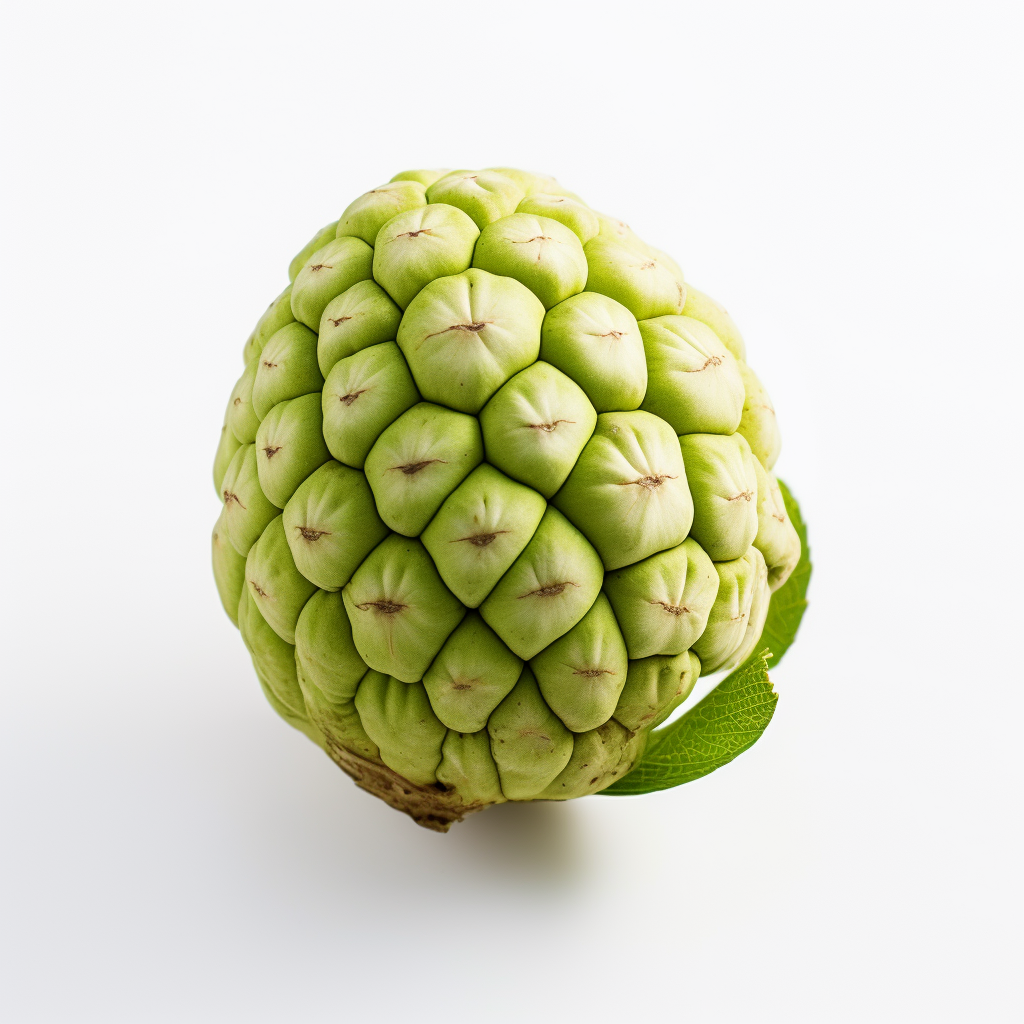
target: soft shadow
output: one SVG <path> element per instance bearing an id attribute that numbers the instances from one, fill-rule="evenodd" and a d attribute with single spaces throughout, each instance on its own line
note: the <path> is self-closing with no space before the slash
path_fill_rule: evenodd
<path id="1" fill-rule="evenodd" d="M 351 899 L 350 881 L 354 876 L 375 891 L 378 883 L 393 895 L 397 889 L 417 890 L 426 874 L 442 889 L 450 887 L 466 892 L 511 884 L 523 895 L 532 890 L 570 892 L 592 875 L 604 845 L 594 833 L 594 821 L 575 802 L 543 801 L 499 804 L 468 816 L 443 835 L 423 828 L 376 797 L 356 787 L 328 758 L 297 735 L 294 743 L 282 743 L 269 735 L 264 750 L 235 748 L 219 767 L 227 783 L 223 804 L 234 823 L 230 829 L 249 851 L 256 850 L 271 874 L 282 872 L 284 865 L 303 863 L 302 877 L 315 878 L 320 891 L 336 886 L 339 898 Z"/>
<path id="2" fill-rule="evenodd" d="M 584 823 L 576 808 L 567 803 L 551 801 L 500 804 L 477 813 L 453 827 L 445 838 L 461 855 L 472 857 L 478 871 L 485 870 L 503 876 L 538 882 L 562 883 L 582 877 L 589 865 L 588 848 L 584 834 Z"/>

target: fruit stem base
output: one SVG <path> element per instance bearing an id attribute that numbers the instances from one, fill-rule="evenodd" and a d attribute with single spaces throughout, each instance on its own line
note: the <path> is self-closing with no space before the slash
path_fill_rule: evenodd
<path id="1" fill-rule="evenodd" d="M 482 810 L 489 805 L 484 803 L 466 804 L 454 790 L 446 790 L 434 785 L 419 785 L 404 778 L 386 766 L 366 759 L 328 740 L 325 749 L 335 763 L 361 788 L 384 801 L 393 808 L 407 814 L 420 826 L 437 832 L 447 832 L 452 824 L 463 820 L 466 815 Z"/>

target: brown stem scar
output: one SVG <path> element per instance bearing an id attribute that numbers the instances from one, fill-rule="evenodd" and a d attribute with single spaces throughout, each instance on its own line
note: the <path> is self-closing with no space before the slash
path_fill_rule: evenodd
<path id="1" fill-rule="evenodd" d="M 296 528 L 304 540 L 311 542 L 317 541 L 321 537 L 325 535 L 330 535 L 330 531 L 322 530 L 304 526 L 297 526 Z"/>
<path id="2" fill-rule="evenodd" d="M 499 535 L 510 533 L 512 531 L 506 530 L 493 531 L 494 532 L 471 535 L 463 537 L 450 541 L 450 543 L 455 543 L 468 542 L 477 547 L 485 547 L 492 543 Z"/>
<path id="3" fill-rule="evenodd" d="M 552 597 L 561 595 L 566 588 L 570 586 L 579 588 L 579 584 L 572 581 L 565 581 L 561 582 L 548 584 L 534 590 L 521 595 L 517 599 L 519 600 L 530 597 Z"/>
<path id="4" fill-rule="evenodd" d="M 488 803 L 466 803 L 456 790 L 443 792 L 433 784 L 423 786 L 411 782 L 381 764 L 366 759 L 340 746 L 329 735 L 326 739 L 326 749 L 332 760 L 364 790 L 382 799 L 394 808 L 408 814 L 418 825 L 439 832 L 447 832 L 451 824 L 463 820 L 466 815 L 484 809 Z"/>
<path id="5" fill-rule="evenodd" d="M 426 467 L 435 463 L 448 464 L 446 460 L 436 459 L 429 459 L 392 467 L 390 467 L 388 471 L 400 470 L 405 475 L 410 476 L 417 473 Z"/>
<path id="6" fill-rule="evenodd" d="M 371 609 L 385 615 L 393 615 L 403 610 L 409 606 L 383 598 L 377 600 L 356 605 L 355 607 L 360 610 L 367 610 Z"/>
<path id="7" fill-rule="evenodd" d="M 684 614 L 689 614 L 690 610 L 686 606 L 674 605 L 664 601 L 649 601 L 650 604 L 662 607 L 666 611 L 674 616 L 678 616 Z"/>
<path id="8" fill-rule="evenodd" d="M 710 367 L 713 367 L 721 365 L 723 361 L 722 356 L 714 355 L 707 358 L 703 365 L 696 369 L 685 371 L 689 373 L 694 373 L 703 371 Z"/>
<path id="9" fill-rule="evenodd" d="M 676 479 L 676 475 L 664 474 L 651 474 L 632 481 L 626 481 L 620 482 L 619 486 L 631 486 L 636 485 L 651 490 L 658 488 L 667 479 Z"/>
<path id="10" fill-rule="evenodd" d="M 533 424 L 524 424 L 529 429 L 539 430 L 548 433 L 552 432 L 562 423 L 566 423 L 571 425 L 575 425 L 576 421 L 570 421 L 566 419 L 559 419 L 549 423 Z"/>
<path id="11" fill-rule="evenodd" d="M 427 335 L 424 340 L 453 331 L 458 331 L 470 333 L 479 333 L 487 326 L 495 321 L 483 321 L 473 323 L 452 325 L 444 330 Z"/>

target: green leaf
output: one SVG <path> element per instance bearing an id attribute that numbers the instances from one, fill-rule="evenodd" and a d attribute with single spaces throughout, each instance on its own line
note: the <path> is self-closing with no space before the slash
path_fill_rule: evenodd
<path id="1" fill-rule="evenodd" d="M 643 757 L 629 773 L 601 793 L 609 795 L 636 795 L 674 787 L 708 774 L 732 760 L 755 743 L 772 718 L 777 699 L 767 672 L 767 658 L 779 660 L 794 640 L 807 604 L 806 596 L 811 570 L 806 528 L 797 503 L 781 480 L 780 487 L 787 510 L 800 537 L 802 547 L 800 561 L 788 580 L 772 597 L 761 641 L 761 652 L 753 655 L 688 712 L 667 726 L 653 732 Z"/>
<path id="2" fill-rule="evenodd" d="M 777 699 L 767 675 L 765 652 L 753 656 L 730 675 L 691 710 L 669 726 L 653 733 L 648 748 L 640 762 L 625 776 L 602 792 L 608 795 L 635 795 L 674 787 L 705 775 L 726 764 L 753 744 L 760 736 L 771 719 Z"/>

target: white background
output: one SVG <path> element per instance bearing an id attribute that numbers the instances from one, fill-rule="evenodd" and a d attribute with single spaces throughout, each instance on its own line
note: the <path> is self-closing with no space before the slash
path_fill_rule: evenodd
<path id="1" fill-rule="evenodd" d="M 98 3 L 11 4 L 4 20 L 3 512 L 0 1019 L 11 1022 L 612 1022 L 1013 1021 L 1020 963 L 1016 775 L 1021 716 L 1021 203 L 1020 6 L 1010 3 L 302 3 Z M 357 195 L 406 167 L 511 165 L 546 171 L 676 256 L 694 283 L 729 305 L 779 412 L 786 447 L 778 468 L 804 504 L 817 565 L 802 637 L 775 674 L 779 708 L 765 738 L 728 768 L 691 785 L 655 796 L 493 809 L 440 836 L 423 830 L 363 793 L 266 706 L 238 636 L 219 607 L 208 567 L 208 534 L 217 513 L 209 466 L 243 342 L 301 244 Z"/>

